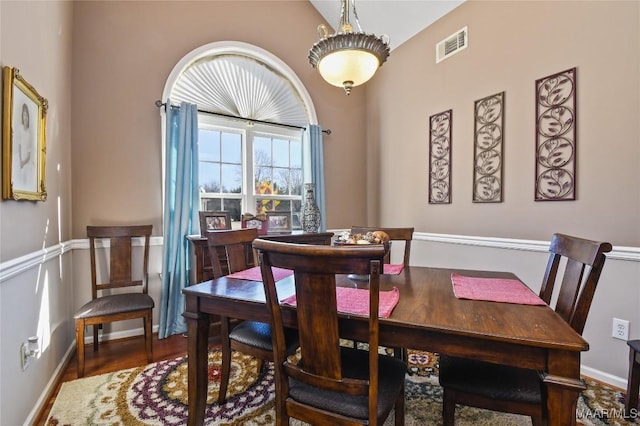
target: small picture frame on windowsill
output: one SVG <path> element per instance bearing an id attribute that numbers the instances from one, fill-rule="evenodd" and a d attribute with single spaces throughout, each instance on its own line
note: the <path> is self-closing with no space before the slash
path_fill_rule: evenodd
<path id="1" fill-rule="evenodd" d="M 241 224 L 241 228 L 254 228 L 258 230 L 258 235 L 266 235 L 268 227 L 267 214 L 262 214 L 254 215 L 250 213 L 246 213 L 242 215 Z"/>
<path id="2" fill-rule="evenodd" d="M 268 233 L 287 233 L 291 232 L 291 211 L 267 211 L 267 215 Z"/>
<path id="3" fill-rule="evenodd" d="M 200 222 L 201 236 L 206 237 L 206 233 L 211 231 L 222 230 L 231 230 L 231 225 L 230 214 L 226 211 L 200 211 Z"/>

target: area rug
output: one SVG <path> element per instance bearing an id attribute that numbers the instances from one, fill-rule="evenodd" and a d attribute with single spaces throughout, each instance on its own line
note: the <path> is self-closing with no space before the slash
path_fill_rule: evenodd
<path id="1" fill-rule="evenodd" d="M 143 367 L 128 369 L 64 383 L 54 403 L 46 424 L 59 426 L 64 425 L 184 425 L 187 419 L 187 358 L 181 358 L 153 363 Z M 221 357 L 220 351 L 210 351 L 209 356 L 209 381 L 205 425 L 275 425 L 273 365 L 269 362 L 261 373 L 257 375 L 257 359 L 234 351 L 232 359 L 232 369 L 227 402 L 222 405 L 217 404 Z M 409 351 L 409 369 L 406 380 L 406 426 L 441 425 L 442 390 L 438 383 L 438 355 L 429 352 Z M 588 389 L 578 398 L 577 423 L 586 426 L 637 424 L 622 419 L 624 394 L 591 381 L 587 381 Z M 531 425 L 530 418 L 460 406 L 456 411 L 456 425 Z M 393 425 L 392 414 L 384 425 Z M 291 425 L 304 425 L 304 423 L 293 420 Z"/>

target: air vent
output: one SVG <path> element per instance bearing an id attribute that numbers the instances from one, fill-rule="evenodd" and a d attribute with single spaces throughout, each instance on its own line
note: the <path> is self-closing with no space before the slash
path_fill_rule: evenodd
<path id="1" fill-rule="evenodd" d="M 436 63 L 438 63 L 445 59 L 466 48 L 468 44 L 468 31 L 467 26 L 463 28 L 440 42 L 436 46 Z"/>

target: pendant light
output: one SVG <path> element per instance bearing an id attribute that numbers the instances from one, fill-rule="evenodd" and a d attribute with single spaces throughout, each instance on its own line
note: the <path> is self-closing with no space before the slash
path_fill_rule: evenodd
<path id="1" fill-rule="evenodd" d="M 317 69 L 326 82 L 334 86 L 343 87 L 348 96 L 351 92 L 352 88 L 363 84 L 373 77 L 378 68 L 384 63 L 389 55 L 389 38 L 386 34 L 379 37 L 363 32 L 360 26 L 355 7 L 355 0 L 341 0 L 341 11 L 340 22 L 334 34 L 329 35 L 326 26 L 322 24 L 317 28 L 320 39 L 310 49 L 308 57 L 310 64 Z M 351 16 L 353 16 L 354 27 L 351 22 Z"/>

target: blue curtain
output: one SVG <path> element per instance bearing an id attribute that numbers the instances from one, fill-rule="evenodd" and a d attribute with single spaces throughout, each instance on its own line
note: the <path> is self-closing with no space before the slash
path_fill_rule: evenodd
<path id="1" fill-rule="evenodd" d="M 326 231 L 326 213 L 324 173 L 323 138 L 322 128 L 317 125 L 313 125 L 309 124 L 305 129 L 304 134 L 309 140 L 311 156 L 311 171 L 312 181 L 315 185 L 315 198 L 321 214 L 321 219 L 320 232 Z"/>
<path id="2" fill-rule="evenodd" d="M 197 231 L 199 223 L 198 164 L 198 139 L 197 106 L 183 102 L 179 108 L 171 106 L 170 100 L 166 100 L 165 168 L 164 221 L 164 237 L 162 271 L 162 289 L 158 337 L 163 338 L 186 331 L 186 323 L 182 315 L 185 303 L 182 289 L 188 285 L 190 274 L 190 244 L 185 237 Z"/>

